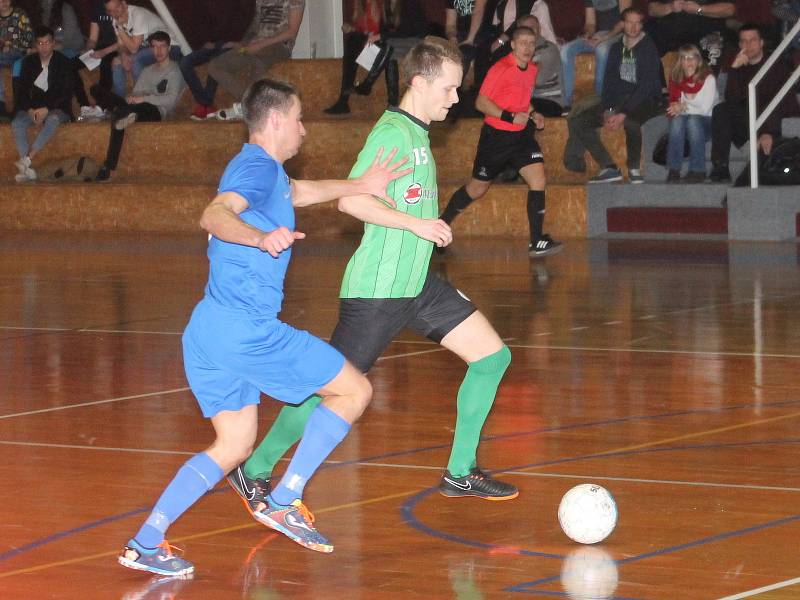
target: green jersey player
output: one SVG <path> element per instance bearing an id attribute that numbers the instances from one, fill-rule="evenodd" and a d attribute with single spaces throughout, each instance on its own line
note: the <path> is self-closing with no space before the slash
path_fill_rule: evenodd
<path id="1" fill-rule="evenodd" d="M 362 242 L 347 265 L 341 289 L 339 319 L 330 343 L 361 371 L 367 372 L 395 336 L 406 327 L 446 347 L 467 362 L 468 370 L 458 392 L 455 434 L 450 458 L 438 487 L 445 497 L 473 496 L 493 500 L 505 500 L 517 497 L 517 487 L 494 479 L 478 467 L 476 456 L 481 430 L 491 408 L 499 384 L 512 358 L 509 350 L 487 320 L 464 295 L 428 270 L 433 245 L 444 247 L 453 240 L 449 225 L 438 219 L 438 197 L 435 162 L 430 147 L 428 132 L 431 122 L 444 120 L 451 106 L 459 100 L 456 91 L 462 79 L 461 57 L 456 45 L 439 38 L 426 38 L 409 52 L 402 67 L 409 87 L 398 107 L 388 109 L 374 127 L 350 175 L 356 177 L 371 165 L 376 148 L 398 148 L 398 157 L 408 157 L 413 172 L 393 181 L 386 190 L 397 206 L 376 203 L 369 195 L 340 198 L 339 208 L 366 223 Z M 276 462 L 302 435 L 308 416 L 320 400 L 315 395 L 301 405 L 284 408 L 269 433 L 247 462 L 231 473 L 228 479 L 252 512 L 257 511 L 269 489 L 269 480 Z"/>

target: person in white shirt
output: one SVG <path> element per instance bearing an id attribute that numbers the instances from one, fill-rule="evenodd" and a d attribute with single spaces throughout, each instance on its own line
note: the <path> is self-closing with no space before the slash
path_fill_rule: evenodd
<path id="1" fill-rule="evenodd" d="M 118 50 L 120 54 L 119 61 L 115 60 L 115 70 L 122 68 L 126 72 L 130 72 L 134 81 L 138 81 L 142 70 L 156 62 L 152 47 L 148 43 L 150 36 L 157 31 L 163 31 L 173 40 L 177 39 L 174 34 L 165 24 L 157 14 L 141 6 L 130 5 L 124 0 L 104 0 L 105 9 L 114 20 L 114 28 L 117 36 Z M 172 61 L 179 61 L 182 55 L 179 44 L 171 43 L 169 57 Z"/>
<path id="2" fill-rule="evenodd" d="M 667 112 L 670 119 L 667 152 L 668 184 L 680 181 L 681 169 L 684 156 L 684 148 L 687 141 L 689 146 L 689 171 L 682 181 L 686 183 L 702 183 L 705 179 L 706 168 L 705 161 L 705 145 L 711 134 L 711 122 L 713 108 L 719 101 L 715 77 L 701 55 L 699 48 L 691 43 L 680 47 L 677 60 L 670 74 L 668 85 L 669 101 Z"/>

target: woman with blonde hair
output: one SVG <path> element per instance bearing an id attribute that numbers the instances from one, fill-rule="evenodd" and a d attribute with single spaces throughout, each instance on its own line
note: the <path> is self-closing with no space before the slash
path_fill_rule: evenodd
<path id="1" fill-rule="evenodd" d="M 668 83 L 669 103 L 666 114 L 670 117 L 666 165 L 668 169 L 667 184 L 681 181 L 681 171 L 685 145 L 688 140 L 689 152 L 689 170 L 683 181 L 687 183 L 702 183 L 705 179 L 705 146 L 711 132 L 711 118 L 713 107 L 718 101 L 716 80 L 709 67 L 703 58 L 698 47 L 692 44 L 680 46 L 675 65 L 671 71 Z"/>

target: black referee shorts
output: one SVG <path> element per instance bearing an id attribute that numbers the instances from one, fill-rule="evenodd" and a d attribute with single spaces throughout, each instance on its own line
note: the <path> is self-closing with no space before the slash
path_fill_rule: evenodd
<path id="1" fill-rule="evenodd" d="M 339 318 L 331 339 L 330 344 L 339 351 L 362 372 L 367 373 L 390 343 L 405 327 L 438 343 L 451 331 L 477 310 L 471 301 L 459 291 L 436 275 L 429 272 L 420 295 L 413 298 L 344 298 L 340 300 Z"/>
<path id="2" fill-rule="evenodd" d="M 523 130 L 516 132 L 500 130 L 486 124 L 482 127 L 472 173 L 473 178 L 483 181 L 493 181 L 507 166 L 511 166 L 518 171 L 531 164 L 544 162 L 542 151 L 534 136 L 534 127 L 530 120 Z"/>

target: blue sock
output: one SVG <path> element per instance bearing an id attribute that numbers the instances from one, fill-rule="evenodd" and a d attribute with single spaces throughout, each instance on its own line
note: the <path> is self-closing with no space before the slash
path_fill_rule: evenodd
<path id="1" fill-rule="evenodd" d="M 167 528 L 182 514 L 209 490 L 213 488 L 222 478 L 224 474 L 220 466 L 204 452 L 194 456 L 183 465 L 161 495 L 149 517 L 135 536 L 133 540 L 145 549 L 156 548 L 164 539 Z"/>
<path id="2" fill-rule="evenodd" d="M 338 415 L 323 405 L 319 405 L 311 414 L 308 421 L 302 438 L 286 472 L 279 483 L 272 491 L 270 495 L 274 502 L 281 505 L 287 505 L 297 499 L 302 497 L 304 487 L 307 481 L 327 457 L 346 436 L 350 429 L 350 424 Z"/>

